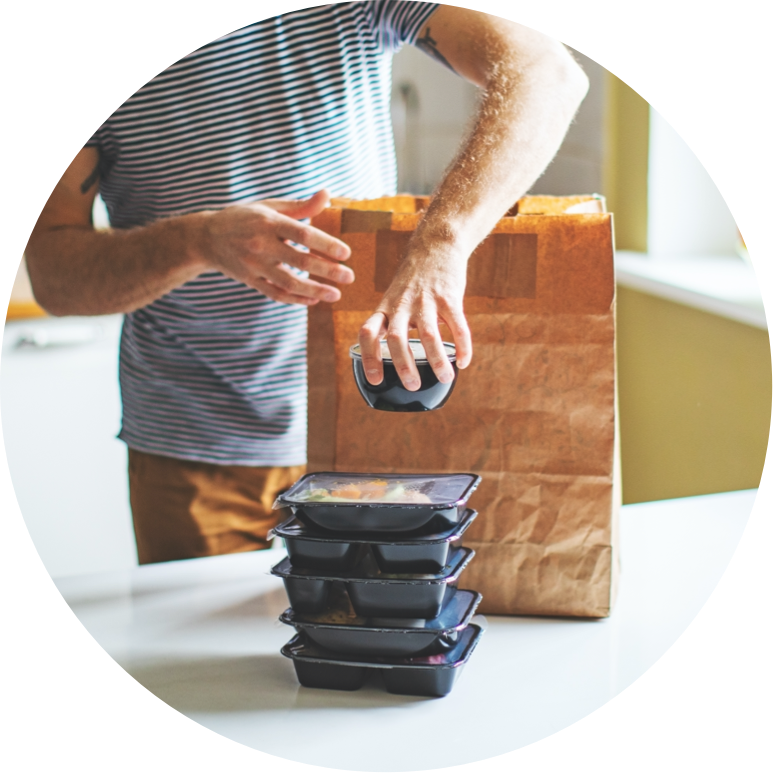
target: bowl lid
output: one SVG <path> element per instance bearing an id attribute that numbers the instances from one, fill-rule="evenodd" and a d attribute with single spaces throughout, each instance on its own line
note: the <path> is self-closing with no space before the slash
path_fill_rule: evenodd
<path id="1" fill-rule="evenodd" d="M 472 473 L 452 474 L 376 474 L 333 472 L 307 473 L 277 499 L 279 506 L 305 506 L 324 505 L 328 507 L 349 506 L 433 507 L 439 509 L 447 508 L 464 504 L 479 484 L 480 477 Z"/>
<path id="2" fill-rule="evenodd" d="M 414 357 L 416 363 L 424 363 L 428 362 L 426 353 L 423 343 L 418 339 L 409 339 L 408 343 Z M 443 346 L 447 356 L 452 361 L 456 360 L 456 348 L 455 344 L 447 342 L 443 342 Z M 380 341 L 382 360 L 391 362 L 393 358 L 390 352 L 386 340 Z M 359 343 L 350 347 L 350 357 L 354 359 L 362 359 Z"/>
<path id="3" fill-rule="evenodd" d="M 423 632 L 447 633 L 460 630 L 466 627 L 479 605 L 482 598 L 481 594 L 475 591 L 460 589 L 455 589 L 451 599 L 446 603 L 437 617 L 429 620 L 421 619 L 414 625 L 398 618 L 394 625 L 386 626 L 374 622 L 373 618 L 363 618 L 356 615 L 347 594 L 342 587 L 333 586 L 329 595 L 328 605 L 324 611 L 316 613 L 300 613 L 289 607 L 278 619 L 285 624 L 302 628 L 315 629 L 323 628 L 353 631 L 366 631 L 410 633 Z"/>

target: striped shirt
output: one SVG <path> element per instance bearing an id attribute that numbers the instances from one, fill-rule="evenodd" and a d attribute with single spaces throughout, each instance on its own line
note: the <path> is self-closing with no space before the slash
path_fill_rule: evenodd
<path id="1" fill-rule="evenodd" d="M 193 52 L 150 81 L 115 112 L 86 144 L 100 148 L 100 191 L 114 229 L 141 226 L 169 216 L 268 198 L 303 198 L 326 186 L 340 197 L 371 198 L 396 192 L 395 160 L 390 118 L 391 56 L 404 42 L 413 42 L 438 5 L 398 0 L 374 0 L 318 7 L 277 17 L 242 28 Z M 218 272 L 207 272 L 124 318 L 119 369 L 123 408 L 121 438 L 133 449 L 182 459 L 257 466 L 303 464 L 306 456 L 306 307 L 281 304 Z"/>

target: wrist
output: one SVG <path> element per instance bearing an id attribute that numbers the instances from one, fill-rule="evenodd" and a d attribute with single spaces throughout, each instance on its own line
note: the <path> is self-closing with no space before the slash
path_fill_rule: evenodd
<path id="1" fill-rule="evenodd" d="M 176 221 L 174 225 L 179 229 L 178 237 L 181 243 L 178 254 L 181 258 L 181 262 L 197 274 L 212 268 L 212 238 L 210 228 L 210 223 L 213 212 L 209 211 L 201 211 L 180 216 L 168 222 Z"/>
<path id="2" fill-rule="evenodd" d="M 431 260 L 435 259 L 446 265 L 466 265 L 469 257 L 479 241 L 471 229 L 464 227 L 457 219 L 436 217 L 424 220 L 420 223 L 413 236 L 409 246 L 409 255 L 427 256 Z"/>

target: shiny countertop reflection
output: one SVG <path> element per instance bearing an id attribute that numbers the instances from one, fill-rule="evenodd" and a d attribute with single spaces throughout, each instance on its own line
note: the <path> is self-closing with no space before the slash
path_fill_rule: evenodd
<path id="1" fill-rule="evenodd" d="M 525 746 L 564 728 L 597 709 L 643 674 L 675 641 L 708 599 L 736 548 L 753 505 L 755 490 L 625 506 L 621 513 L 622 574 L 618 600 L 611 618 L 601 621 L 527 617 L 487 617 L 487 631 L 450 695 L 438 700 L 385 694 L 376 677 L 357 693 L 300 688 L 291 662 L 278 653 L 295 632 L 276 620 L 288 604 L 281 581 L 267 572 L 284 554 L 276 550 L 145 566 L 127 572 L 98 574 L 56 581 L 61 593 L 90 634 L 136 680 L 177 711 L 225 737 L 270 754 L 320 766 L 363 771 L 405 771 L 437 768 L 484 759 Z"/>

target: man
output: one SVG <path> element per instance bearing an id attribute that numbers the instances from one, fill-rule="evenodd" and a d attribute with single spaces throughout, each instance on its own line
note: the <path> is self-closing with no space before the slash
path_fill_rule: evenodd
<path id="1" fill-rule="evenodd" d="M 129 447 L 130 494 L 140 563 L 265 548 L 274 496 L 299 476 L 305 462 L 306 420 L 305 307 L 340 299 L 338 287 L 353 282 L 347 245 L 301 222 L 327 206 L 330 188 L 342 197 L 371 198 L 395 192 L 394 152 L 389 122 L 390 57 L 401 44 L 410 42 L 483 89 L 474 126 L 444 178 L 383 301 L 362 327 L 360 338 L 368 381 L 381 382 L 379 339 L 385 337 L 405 386 L 418 389 L 418 376 L 407 343 L 409 329 L 417 328 L 439 380 L 450 381 L 453 372 L 440 342 L 439 320 L 451 329 L 462 369 L 471 361 L 472 346 L 463 308 L 467 258 L 496 222 L 533 183 L 556 152 L 588 85 L 585 76 L 560 44 L 519 25 L 466 9 L 400 0 L 377 0 L 317 7 L 251 25 L 195 51 L 149 82 L 110 117 L 73 161 L 47 202 L 27 246 L 28 268 L 37 299 L 52 315 L 125 313 L 119 364 L 124 413 L 121 437 Z M 113 230 L 97 233 L 91 226 L 91 208 L 98 189 L 107 204 Z"/>

